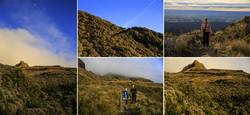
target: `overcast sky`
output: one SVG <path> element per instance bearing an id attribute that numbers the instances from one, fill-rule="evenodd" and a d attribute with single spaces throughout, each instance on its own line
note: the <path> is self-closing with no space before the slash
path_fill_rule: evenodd
<path id="1" fill-rule="evenodd" d="M 127 58 L 114 58 L 108 57 L 110 58 L 106 58 L 102 57 L 104 58 L 80 58 L 85 64 L 87 70 L 95 73 L 100 75 L 104 75 L 110 73 L 118 74 L 130 77 L 141 77 L 152 80 L 152 81 L 156 82 L 163 83 L 163 58 L 131 58 L 133 57 Z"/>
<path id="2" fill-rule="evenodd" d="M 183 68 L 189 64 L 193 63 L 194 60 L 198 60 L 199 62 L 204 64 L 204 66 L 208 69 L 214 68 L 219 69 L 227 69 L 238 70 L 242 70 L 246 72 L 250 73 L 250 58 L 227 58 L 223 57 L 209 58 L 196 58 L 190 57 L 192 58 L 165 58 L 164 61 L 164 71 L 169 72 L 180 72 Z"/>
<path id="3" fill-rule="evenodd" d="M 164 8 L 167 9 L 174 9 L 191 10 L 208 10 L 225 11 L 250 11 L 250 0 L 164 0 Z"/>

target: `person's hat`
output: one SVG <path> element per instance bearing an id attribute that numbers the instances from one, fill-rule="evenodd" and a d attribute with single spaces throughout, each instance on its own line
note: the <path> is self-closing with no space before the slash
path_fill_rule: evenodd
<path id="1" fill-rule="evenodd" d="M 207 20 L 207 18 L 204 18 L 204 20 Z"/>

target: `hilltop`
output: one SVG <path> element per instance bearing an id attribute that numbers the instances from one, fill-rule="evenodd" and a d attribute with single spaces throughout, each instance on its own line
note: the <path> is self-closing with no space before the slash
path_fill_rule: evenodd
<path id="1" fill-rule="evenodd" d="M 76 114 L 76 68 L 71 68 L 56 66 L 30 66 L 22 60 L 20 63 L 15 66 L 6 65 L 0 64 L 0 114 L 39 114 L 43 115 L 48 114 Z"/>
<path id="2" fill-rule="evenodd" d="M 196 60 L 193 62 L 193 63 L 188 65 L 182 69 L 182 72 L 195 71 L 206 71 L 206 69 L 204 65 Z"/>
<path id="3" fill-rule="evenodd" d="M 188 114 L 249 114 L 249 97 L 250 95 L 249 90 L 250 78 L 250 74 L 245 72 L 241 70 L 236 70 L 214 69 L 206 69 L 204 65 L 198 61 L 194 61 L 193 63 L 185 67 L 181 72 L 175 73 L 169 73 L 165 72 L 164 78 L 165 88 L 164 94 L 165 102 L 165 113 L 168 114 L 183 114 L 181 113 Z"/>
<path id="4" fill-rule="evenodd" d="M 163 55 L 163 35 L 154 31 L 147 29 L 148 28 L 136 27 L 128 28 L 128 29 L 117 26 L 108 21 L 102 19 L 98 17 L 83 11 L 78 11 L 78 56 L 81 57 L 138 57 L 159 57 Z"/>
<path id="5" fill-rule="evenodd" d="M 178 36 L 174 35 L 170 33 L 165 33 L 165 56 L 172 56 L 177 57 L 181 56 L 190 57 L 225 57 L 246 57 L 250 56 L 250 24 L 250 16 L 246 16 L 239 21 L 235 23 L 230 23 L 230 25 L 223 30 L 215 31 L 217 32 L 212 32 L 210 35 L 210 43 L 209 47 L 203 47 L 202 44 L 202 32 L 199 30 L 195 30 L 191 32 L 185 33 Z"/>
<path id="6" fill-rule="evenodd" d="M 79 80 L 78 85 L 79 90 L 78 91 L 78 101 L 79 107 L 78 105 L 79 114 L 105 114 L 103 115 L 117 114 L 162 114 L 163 106 L 162 107 L 163 101 L 163 96 L 162 98 L 163 88 L 162 83 L 155 83 L 150 80 L 145 79 L 136 77 L 134 78 L 120 75 L 112 74 L 108 74 L 104 76 L 99 76 L 89 71 L 84 68 L 79 66 L 78 71 L 78 76 Z M 129 94 L 132 84 L 135 84 L 137 91 L 137 104 L 131 104 L 129 99 L 127 109 L 125 106 L 125 101 L 123 95 L 123 90 L 127 87 Z M 82 60 L 77 61 L 81 64 L 83 64 Z"/>

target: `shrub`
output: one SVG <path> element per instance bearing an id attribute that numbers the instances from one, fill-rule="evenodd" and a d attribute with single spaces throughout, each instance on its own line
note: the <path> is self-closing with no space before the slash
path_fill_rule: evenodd
<path id="1" fill-rule="evenodd" d="M 11 113 L 6 110 L 3 110 L 0 106 L 0 115 L 11 115 Z"/>
<path id="2" fill-rule="evenodd" d="M 15 104 L 15 101 L 12 99 L 7 99 L 8 102 Z"/>
<path id="3" fill-rule="evenodd" d="M 34 98 L 30 98 L 30 99 L 26 104 L 27 107 L 30 108 L 37 108 L 41 107 L 41 103 L 36 99 Z"/>
<path id="4" fill-rule="evenodd" d="M 22 99 L 23 102 L 26 102 L 25 96 L 22 94 L 21 93 L 18 97 L 21 99 Z"/>
<path id="5" fill-rule="evenodd" d="M 3 96 L 3 93 L 1 89 L 0 91 L 0 98 L 4 97 Z"/>
<path id="6" fill-rule="evenodd" d="M 232 46 L 232 50 L 245 56 L 250 56 L 250 44 L 249 44 L 242 40 L 240 41 L 235 41 L 234 39 Z"/>

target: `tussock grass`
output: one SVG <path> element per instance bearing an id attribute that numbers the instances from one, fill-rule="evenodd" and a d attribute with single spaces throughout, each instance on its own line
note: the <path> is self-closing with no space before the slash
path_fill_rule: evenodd
<path id="1" fill-rule="evenodd" d="M 78 11 L 78 56 L 81 57 L 157 57 L 163 55 L 163 34 L 150 30 L 146 28 L 138 27 L 128 28 L 128 29 L 117 26 L 108 21 L 102 19 L 98 17 L 82 11 Z"/>
<path id="2" fill-rule="evenodd" d="M 80 114 L 98 114 L 106 115 L 129 114 L 162 114 L 163 105 L 162 107 L 163 100 L 162 95 L 163 91 L 161 83 L 155 83 L 149 80 L 141 78 L 131 78 L 119 75 L 115 75 L 111 74 L 104 76 L 98 76 L 88 71 L 83 68 L 79 68 L 79 74 L 78 72 L 79 81 L 78 85 L 79 89 L 78 91 L 79 93 L 78 97 L 79 103 L 78 109 Z M 123 89 L 127 88 L 130 95 L 130 100 L 132 95 L 129 91 L 133 83 L 136 85 L 137 91 L 137 104 L 131 104 L 129 100 L 127 108 L 125 106 L 125 100 L 119 101 L 119 98 L 124 98 L 123 93 Z"/>
<path id="3" fill-rule="evenodd" d="M 210 42 L 209 47 L 204 47 L 202 44 L 202 32 L 199 30 L 195 30 L 191 32 L 185 33 L 178 36 L 175 36 L 171 34 L 167 33 L 165 33 L 165 56 L 167 57 L 171 56 L 176 57 L 200 57 L 204 56 L 207 57 L 211 56 L 215 57 L 219 56 L 220 57 L 249 57 L 250 55 L 250 25 L 249 16 L 245 16 L 242 20 L 237 22 L 238 23 L 233 23 L 225 29 L 210 33 Z"/>

